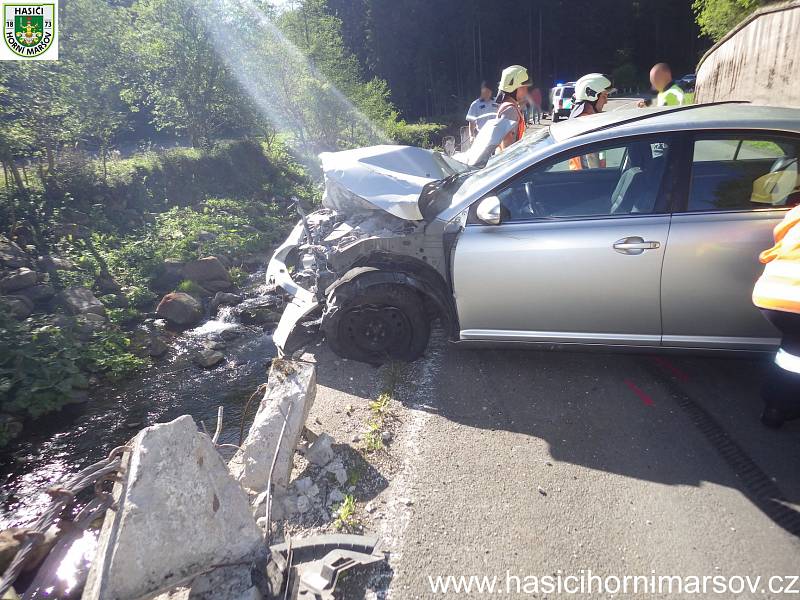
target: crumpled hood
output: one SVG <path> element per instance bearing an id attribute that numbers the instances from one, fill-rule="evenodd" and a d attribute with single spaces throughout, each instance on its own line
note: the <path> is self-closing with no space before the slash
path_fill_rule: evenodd
<path id="1" fill-rule="evenodd" d="M 362 212 L 366 210 L 381 209 L 397 217 L 408 220 L 423 220 L 417 201 L 425 185 L 453 174 L 456 170 L 450 166 L 445 158 L 437 152 L 415 147 L 391 145 L 379 145 L 338 152 L 326 152 L 320 154 L 325 180 L 324 206 L 345 213 Z"/>

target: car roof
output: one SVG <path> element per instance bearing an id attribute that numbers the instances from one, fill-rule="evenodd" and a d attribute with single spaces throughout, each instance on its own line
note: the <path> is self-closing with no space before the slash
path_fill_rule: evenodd
<path id="1" fill-rule="evenodd" d="M 627 108 L 569 120 L 554 124 L 550 128 L 551 136 L 558 142 L 605 129 L 613 130 L 614 136 L 653 133 L 666 131 L 704 129 L 764 129 L 800 132 L 800 109 L 794 108 L 752 105 L 747 103 L 726 102 L 675 107 Z"/>

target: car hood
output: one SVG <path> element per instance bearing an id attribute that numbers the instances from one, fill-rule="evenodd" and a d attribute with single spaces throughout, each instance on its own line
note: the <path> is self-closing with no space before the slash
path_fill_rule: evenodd
<path id="1" fill-rule="evenodd" d="M 325 182 L 323 206 L 348 214 L 379 209 L 405 220 L 417 221 L 423 219 L 418 202 L 424 187 L 428 184 L 465 170 L 466 166 L 438 152 L 415 147 L 392 145 L 379 145 L 351 150 L 320 153 Z"/>

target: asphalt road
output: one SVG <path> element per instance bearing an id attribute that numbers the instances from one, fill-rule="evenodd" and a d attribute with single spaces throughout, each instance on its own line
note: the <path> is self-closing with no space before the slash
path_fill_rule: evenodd
<path id="1" fill-rule="evenodd" d="M 795 595 L 778 596 L 765 589 L 768 576 L 800 575 L 800 421 L 774 432 L 759 425 L 759 385 L 765 362 L 757 360 L 651 356 L 626 354 L 464 349 L 439 340 L 403 376 L 404 382 L 393 412 L 395 432 L 385 462 L 378 460 L 375 490 L 358 498 L 378 510 L 361 511 L 367 528 L 383 536 L 391 565 L 371 582 L 368 597 L 433 598 L 429 576 L 497 576 L 498 595 L 544 598 L 573 597 L 556 593 L 527 594 L 509 574 L 532 587 L 530 576 L 591 573 L 602 575 L 761 576 L 760 593 L 697 594 L 691 597 L 799 597 L 800 581 L 793 582 Z M 316 351 L 320 386 L 314 412 L 316 422 L 346 443 L 368 414 L 367 403 L 379 393 L 386 373 L 352 362 L 337 360 L 322 347 Z M 674 592 L 648 595 L 628 593 L 617 597 L 687 597 Z M 474 591 L 470 597 L 487 597 Z"/>

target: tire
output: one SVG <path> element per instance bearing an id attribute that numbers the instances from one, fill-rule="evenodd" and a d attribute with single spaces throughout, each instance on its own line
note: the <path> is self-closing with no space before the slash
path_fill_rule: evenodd
<path id="1" fill-rule="evenodd" d="M 333 352 L 342 357 L 377 365 L 392 360 L 411 362 L 422 356 L 430 338 L 430 322 L 422 299 L 416 291 L 409 287 L 397 284 L 377 284 L 360 290 L 355 282 L 341 286 L 328 301 L 328 307 L 323 317 L 322 330 Z"/>

